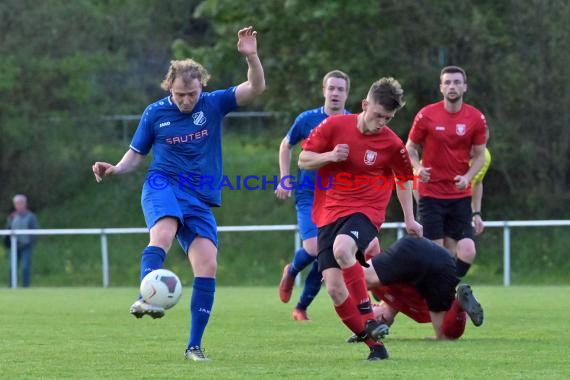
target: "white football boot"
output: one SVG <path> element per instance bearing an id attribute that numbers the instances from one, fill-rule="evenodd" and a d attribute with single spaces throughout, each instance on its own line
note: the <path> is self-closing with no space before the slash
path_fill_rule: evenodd
<path id="1" fill-rule="evenodd" d="M 132 305 L 130 309 L 130 313 L 134 315 L 137 318 L 141 318 L 145 315 L 150 315 L 154 319 L 163 317 L 165 312 L 164 308 L 152 305 L 145 302 L 141 299 L 139 299 Z"/>

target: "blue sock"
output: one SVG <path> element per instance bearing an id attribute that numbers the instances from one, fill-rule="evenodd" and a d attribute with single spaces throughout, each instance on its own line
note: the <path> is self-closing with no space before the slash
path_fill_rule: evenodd
<path id="1" fill-rule="evenodd" d="M 166 253 L 162 248 L 154 246 L 147 246 L 144 250 L 141 256 L 140 275 L 141 282 L 146 275 L 154 270 L 162 268 L 165 259 Z"/>
<path id="2" fill-rule="evenodd" d="M 146 275 L 154 270 L 162 268 L 165 259 L 166 253 L 162 248 L 154 246 L 147 246 L 143 251 L 141 255 L 140 274 L 140 281 L 142 281 Z M 138 299 L 143 299 L 139 292 Z"/>
<path id="3" fill-rule="evenodd" d="M 296 251 L 296 252 L 289 268 L 289 275 L 294 278 L 297 274 L 314 261 L 315 261 L 315 257 L 310 255 L 303 247 Z"/>
<path id="4" fill-rule="evenodd" d="M 318 270 L 318 262 L 315 260 L 309 273 L 305 281 L 304 289 L 301 295 L 300 300 L 296 308 L 302 310 L 306 310 L 316 296 L 319 292 L 321 288 L 322 280 L 322 276 Z"/>
<path id="5" fill-rule="evenodd" d="M 194 277 L 193 289 L 190 307 L 191 315 L 191 325 L 189 342 L 187 348 L 201 346 L 202 337 L 209 319 L 213 304 L 216 282 L 215 278 Z"/>

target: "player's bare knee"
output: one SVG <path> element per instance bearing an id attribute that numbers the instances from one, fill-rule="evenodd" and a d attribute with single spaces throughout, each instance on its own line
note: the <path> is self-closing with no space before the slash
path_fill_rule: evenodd
<path id="1" fill-rule="evenodd" d="M 205 263 L 204 268 L 205 275 L 211 276 L 215 276 L 217 271 L 217 262 L 214 258 L 214 260 L 211 260 Z"/>
<path id="2" fill-rule="evenodd" d="M 356 250 L 356 244 L 353 239 L 348 236 L 343 235 L 339 235 L 335 240 L 333 246 L 333 253 L 336 260 L 341 268 L 346 268 L 352 266 L 356 261 L 354 254 Z"/>
<path id="3" fill-rule="evenodd" d="M 198 259 L 194 260 L 192 259 L 190 260 L 195 277 L 215 277 L 217 270 L 217 262 L 214 257 L 214 259 L 208 258 L 203 259 Z"/>
<path id="4" fill-rule="evenodd" d="M 458 242 L 457 247 L 457 257 L 463 261 L 469 263 L 473 263 L 475 259 L 476 255 L 476 250 L 475 245 L 473 239 L 463 239 Z"/>
<path id="5" fill-rule="evenodd" d="M 303 241 L 302 245 L 306 252 L 310 255 L 316 257 L 317 255 L 317 239 L 316 237 L 314 238 L 310 238 L 306 240 Z"/>
<path id="6" fill-rule="evenodd" d="M 149 245 L 158 247 L 163 248 L 166 252 L 170 249 L 173 240 L 176 234 L 177 229 L 178 225 L 178 221 L 174 218 L 167 217 L 159 220 L 150 230 L 150 241 Z"/>
<path id="7" fill-rule="evenodd" d="M 354 262 L 355 260 L 353 256 L 351 255 L 350 251 L 344 250 L 338 249 L 340 250 L 333 251 L 334 255 L 335 258 L 341 268 L 347 268 L 351 266 Z"/>

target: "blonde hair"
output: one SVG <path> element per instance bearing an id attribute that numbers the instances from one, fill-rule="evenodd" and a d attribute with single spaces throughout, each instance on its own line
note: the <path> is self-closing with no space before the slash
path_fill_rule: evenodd
<path id="1" fill-rule="evenodd" d="M 372 84 L 367 96 L 368 100 L 381 105 L 388 111 L 400 110 L 405 104 L 403 97 L 404 92 L 399 82 L 395 79 L 391 77 L 383 77 Z"/>
<path id="2" fill-rule="evenodd" d="M 170 62 L 170 66 L 166 75 L 161 84 L 161 88 L 168 91 L 171 89 L 176 78 L 182 78 L 186 84 L 197 78 L 203 87 L 206 86 L 210 76 L 201 64 L 191 59 L 186 59 L 184 60 L 173 60 Z"/>

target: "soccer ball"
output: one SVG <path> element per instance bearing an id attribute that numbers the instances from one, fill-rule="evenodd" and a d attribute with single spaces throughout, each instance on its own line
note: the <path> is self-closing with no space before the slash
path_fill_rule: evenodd
<path id="1" fill-rule="evenodd" d="M 164 269 L 158 269 L 147 274 L 142 281 L 140 287 L 140 293 L 146 303 L 166 309 L 172 308 L 180 299 L 182 292 L 182 286 L 178 277 L 171 271 Z"/>

